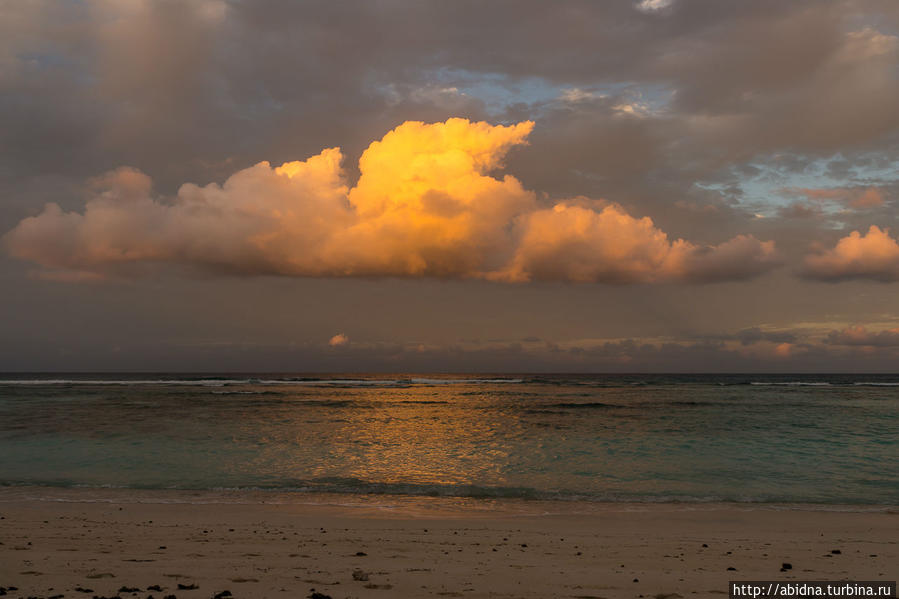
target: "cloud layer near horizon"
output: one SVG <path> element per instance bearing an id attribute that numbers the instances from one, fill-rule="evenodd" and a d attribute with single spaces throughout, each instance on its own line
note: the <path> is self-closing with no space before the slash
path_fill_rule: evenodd
<path id="1" fill-rule="evenodd" d="M 761 241 L 750 235 L 739 235 L 716 246 L 701 246 L 682 239 L 672 240 L 648 218 L 635 218 L 615 203 L 576 197 L 545 206 L 513 176 L 493 177 L 510 147 L 524 143 L 534 124 L 528 121 L 505 127 L 453 117 L 442 124 L 407 121 L 370 145 L 360 156 L 358 181 L 351 188 L 342 167 L 343 156 L 339 148 L 329 148 L 310 158 L 273 167 L 266 161 L 236 172 L 221 185 L 183 184 L 173 198 L 155 198 L 149 176 L 125 166 L 93 180 L 84 212 L 67 212 L 52 202 L 37 216 L 23 219 L 4 239 L 12 255 L 44 266 L 44 277 L 75 280 L 127 273 L 136 265 L 165 262 L 239 274 L 268 274 L 315 277 L 366 276 L 476 278 L 507 282 L 542 280 L 615 283 L 706 282 L 747 279 L 778 265 L 773 241 Z"/>

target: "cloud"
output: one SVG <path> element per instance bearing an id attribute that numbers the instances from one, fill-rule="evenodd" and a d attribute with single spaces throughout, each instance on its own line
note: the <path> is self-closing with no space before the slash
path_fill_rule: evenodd
<path id="1" fill-rule="evenodd" d="M 172 198 L 154 197 L 151 179 L 136 169 L 124 167 L 92 180 L 84 212 L 68 212 L 51 202 L 40 215 L 24 219 L 4 237 L 11 254 L 71 279 L 73 273 L 102 275 L 128 273 L 155 263 L 172 263 L 232 273 L 328 277 L 368 276 L 474 278 L 513 282 L 544 280 L 617 283 L 704 282 L 746 279 L 778 265 L 774 243 L 743 234 L 715 246 L 702 246 L 680 239 L 673 241 L 647 217 L 635 218 L 615 203 L 577 198 L 541 208 L 536 195 L 511 176 L 494 177 L 510 147 L 524 144 L 534 124 L 528 121 L 504 127 L 454 118 L 441 123 L 405 122 L 372 144 L 360 155 L 358 181 L 351 188 L 341 165 L 344 158 L 339 148 L 328 148 L 306 160 L 287 162 L 276 168 L 264 161 L 231 175 L 222 185 L 183 184 Z"/>
<path id="2" fill-rule="evenodd" d="M 339 333 L 330 338 L 328 345 L 331 347 L 339 347 L 348 344 L 349 339 L 344 333 Z"/>
<path id="3" fill-rule="evenodd" d="M 666 281 L 690 281 L 705 282 L 749 278 L 773 267 L 777 262 L 773 242 L 761 242 L 751 236 L 739 236 L 717 246 L 701 247 L 680 239 L 672 241 L 646 217 L 638 219 L 629 215 L 619 206 L 611 204 L 598 208 L 573 202 L 560 202 L 551 209 L 536 210 L 524 217 L 522 239 L 509 266 L 490 276 L 495 279 L 520 282 L 534 280 L 563 280 L 580 282 L 643 283 Z"/>
<path id="4" fill-rule="evenodd" d="M 743 346 L 747 346 L 762 342 L 770 342 L 780 344 L 793 344 L 796 340 L 796 336 L 793 332 L 787 331 L 772 331 L 764 330 L 759 327 L 752 327 L 738 332 L 734 336 Z"/>
<path id="5" fill-rule="evenodd" d="M 837 281 L 851 279 L 867 279 L 884 282 L 892 282 L 899 281 L 899 245 L 889 234 L 889 230 L 872 225 L 864 236 L 857 230 L 839 240 L 834 248 L 810 254 L 805 258 L 803 274 L 809 278 L 827 281 Z"/>
<path id="6" fill-rule="evenodd" d="M 788 206 L 781 207 L 778 211 L 778 213 L 781 217 L 801 219 L 816 218 L 822 216 L 823 212 L 819 206 L 808 203 L 793 202 Z"/>
<path id="7" fill-rule="evenodd" d="M 651 13 L 667 9 L 673 2 L 673 0 L 641 0 L 636 3 L 635 7 L 642 12 Z"/>
<path id="8" fill-rule="evenodd" d="M 849 202 L 849 205 L 854 208 L 876 207 L 884 204 L 883 193 L 877 188 L 871 187 L 866 189 L 859 195 L 854 196 Z"/>
<path id="9" fill-rule="evenodd" d="M 878 207 L 884 204 L 883 191 L 877 187 L 839 187 L 835 188 L 789 188 L 782 190 L 786 195 L 801 196 L 811 201 L 841 203 L 856 209 Z"/>
<path id="10" fill-rule="evenodd" d="M 793 354 L 795 347 L 792 343 L 785 342 L 777 345 L 774 351 L 775 355 L 782 358 L 788 358 Z"/>
<path id="11" fill-rule="evenodd" d="M 877 332 L 868 331 L 866 327 L 862 325 L 853 325 L 840 330 L 831 331 L 825 339 L 825 343 L 836 345 L 877 347 L 890 347 L 899 346 L 899 328 L 890 329 Z"/>

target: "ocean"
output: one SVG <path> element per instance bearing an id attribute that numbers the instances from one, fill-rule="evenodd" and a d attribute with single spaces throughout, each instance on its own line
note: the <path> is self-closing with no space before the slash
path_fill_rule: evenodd
<path id="1" fill-rule="evenodd" d="M 337 494 L 630 502 L 762 502 L 840 505 L 899 505 L 899 375 L 303 375 L 0 375 L 0 486 L 269 491 L 285 494 Z"/>

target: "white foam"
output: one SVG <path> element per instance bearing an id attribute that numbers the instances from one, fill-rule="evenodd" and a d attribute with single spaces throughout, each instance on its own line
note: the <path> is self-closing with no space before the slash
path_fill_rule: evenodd
<path id="1" fill-rule="evenodd" d="M 58 379 L 0 379 L 0 386 L 42 386 L 79 385 L 138 386 L 142 385 L 199 386 L 221 387 L 231 385 L 258 385 L 263 386 L 284 385 L 307 386 L 395 386 L 424 385 L 487 384 L 522 383 L 524 379 L 459 379 L 449 378 L 445 379 L 423 378 L 399 379 L 330 379 L 326 378 L 294 379 L 289 378 L 279 379 L 259 379 L 251 378 L 229 379 Z"/>
<path id="2" fill-rule="evenodd" d="M 754 381 L 749 383 L 750 385 L 765 386 L 831 386 L 831 383 L 827 382 L 815 382 L 795 381 L 773 382 L 766 382 Z"/>

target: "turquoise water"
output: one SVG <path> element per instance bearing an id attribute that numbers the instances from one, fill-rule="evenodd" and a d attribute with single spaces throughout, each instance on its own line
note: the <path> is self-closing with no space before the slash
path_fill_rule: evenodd
<path id="1" fill-rule="evenodd" d="M 291 492 L 361 493 L 614 501 L 729 501 L 846 504 L 899 504 L 899 377 L 867 375 L 493 376 L 335 376 L 331 377 L 159 375 L 0 375 L 0 485 L 19 485 L 203 489 L 255 488 Z"/>

